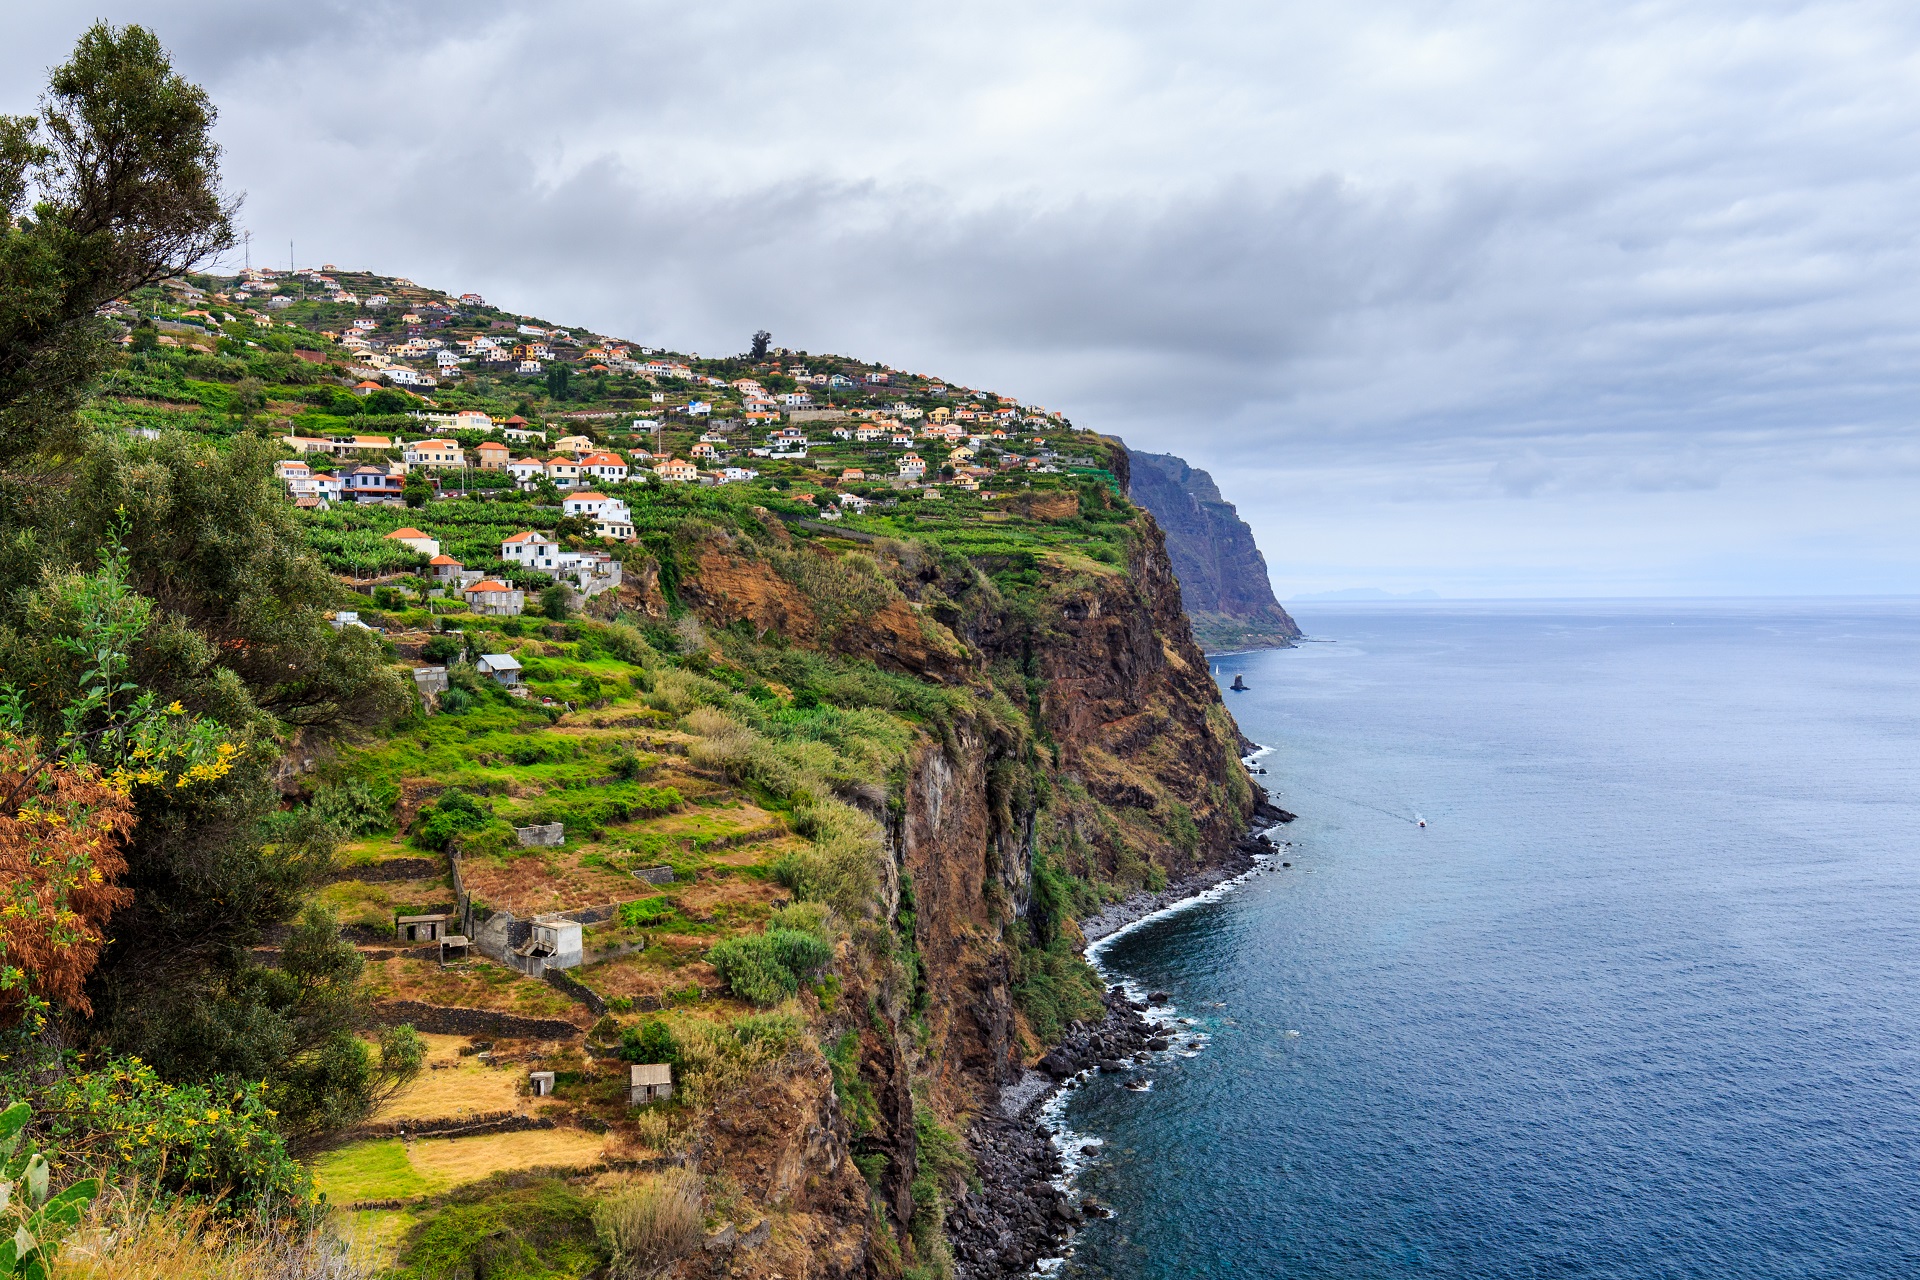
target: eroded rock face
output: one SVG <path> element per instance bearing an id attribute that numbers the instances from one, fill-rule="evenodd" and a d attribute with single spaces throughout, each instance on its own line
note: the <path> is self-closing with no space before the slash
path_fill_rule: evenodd
<path id="1" fill-rule="evenodd" d="M 699 1161 L 703 1169 L 726 1172 L 753 1201 L 783 1208 L 771 1231 L 728 1241 L 683 1263 L 677 1273 L 684 1276 L 746 1276 L 791 1273 L 792 1258 L 806 1258 L 806 1275 L 835 1278 L 863 1276 L 870 1273 L 868 1187 L 850 1157 L 846 1131 L 827 1070 L 816 1058 L 808 1068 L 764 1074 L 707 1127 Z"/>
<path id="2" fill-rule="evenodd" d="M 1168 555 L 1196 633 L 1208 650 L 1284 646 L 1301 635 L 1298 627 L 1273 596 L 1266 563 L 1249 529 L 1206 471 L 1196 470 L 1178 456 L 1128 451 L 1131 475 L 1129 497 L 1150 512 L 1166 534 Z"/>
<path id="3" fill-rule="evenodd" d="M 799 1272 L 839 1275 L 855 1261 L 873 1271 L 893 1245 L 874 1236 L 877 1212 L 903 1240 L 917 1164 L 913 1088 L 943 1117 L 984 1117 L 969 1132 L 984 1190 L 955 1196 L 950 1234 L 963 1275 L 1017 1273 L 1074 1225 L 1078 1210 L 1051 1187 L 1053 1152 L 1032 1126 L 1000 1117 L 1000 1088 L 1049 1047 L 1029 1043 L 1012 996 L 1014 934 L 1026 906 L 1042 789 L 1018 782 L 1023 771 L 1044 770 L 1053 795 L 1076 794 L 1063 821 L 1076 826 L 1083 872 L 1112 875 L 1124 855 L 1086 797 L 1120 814 L 1129 857 L 1147 849 L 1173 881 L 1230 857 L 1259 796 L 1239 763 L 1241 742 L 1189 625 L 1162 534 L 1150 519 L 1138 519 L 1132 559 L 1125 569 L 1062 557 L 1045 561 L 1043 614 L 1037 622 L 986 591 L 970 595 L 971 569 L 905 549 L 872 553 L 891 584 L 886 602 L 852 616 L 806 594 L 810 548 L 719 536 L 701 545 L 679 595 L 712 624 L 737 622 L 978 695 L 981 707 L 924 736 L 909 758 L 899 807 L 882 797 L 846 796 L 882 820 L 890 853 L 884 897 L 897 936 L 917 953 L 912 991 L 879 974 L 850 980 L 843 1001 L 860 1015 L 831 1033 L 858 1032 L 861 1078 L 873 1088 L 877 1128 L 856 1140 L 798 1092 L 753 1099 L 751 1118 L 734 1109 L 708 1155 L 756 1198 L 802 1206 L 808 1228 L 789 1242 L 794 1255 L 820 1250 Z M 1055 1067 L 1097 1050 L 1141 1052 L 1150 1036 L 1133 1011 L 1114 1007 L 1097 1046 L 1088 1027 Z M 985 708 L 997 696 L 1037 706 L 1036 735 L 1009 727 Z M 855 1153 L 886 1158 L 871 1192 L 852 1162 Z M 854 1251 L 824 1228 L 829 1222 L 860 1246 Z M 780 1254 L 780 1229 L 763 1255 Z"/>

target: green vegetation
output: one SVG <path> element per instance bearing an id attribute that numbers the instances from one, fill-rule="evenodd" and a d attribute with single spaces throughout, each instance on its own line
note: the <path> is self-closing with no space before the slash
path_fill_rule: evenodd
<path id="1" fill-rule="evenodd" d="M 736 997 L 761 1006 L 776 1004 L 796 994 L 802 981 L 825 966 L 832 958 L 831 948 L 812 934 L 791 929 L 775 929 L 761 935 L 729 939 L 710 949 L 706 958 Z"/>
<path id="2" fill-rule="evenodd" d="M 542 1179 L 521 1187 L 484 1183 L 453 1193 L 445 1207 L 410 1232 L 391 1280 L 447 1280 L 459 1276 L 484 1276 L 491 1280 L 579 1280 L 606 1261 L 595 1226 L 593 1204 L 572 1185 L 557 1179 Z"/>
<path id="3" fill-rule="evenodd" d="M 344 1204 L 364 1200 L 403 1198 L 430 1193 L 442 1189 L 442 1183 L 418 1173 L 408 1158 L 406 1143 L 399 1138 L 354 1143 L 319 1156 L 313 1163 L 314 1185 L 333 1202 Z"/>
<path id="4" fill-rule="evenodd" d="M 776 349 L 761 333 L 750 356 L 703 360 L 657 355 L 368 272 L 207 276 L 196 269 L 231 237 L 204 93 L 176 77 L 148 32 L 95 27 L 59 71 L 41 117 L 0 127 L 0 695 L 0 775 L 47 780 L 4 821 L 15 914 L 51 923 L 0 937 L 0 1095 L 31 1100 L 36 1138 L 74 1167 L 237 1221 L 314 1217 L 315 1184 L 332 1200 L 413 1198 L 394 1277 L 641 1275 L 697 1244 L 704 1190 L 674 1175 L 612 1191 L 527 1175 L 460 1187 L 390 1141 L 357 1142 L 316 1157 L 311 1181 L 289 1154 L 319 1150 L 425 1074 L 423 1038 L 376 1024 L 375 1000 L 410 999 L 553 1018 L 607 1002 L 590 1051 L 549 1047 L 558 1090 L 541 1104 L 614 1126 L 636 1149 L 694 1151 L 711 1112 L 825 1059 L 862 1175 L 880 1189 L 889 1153 L 916 1150 L 912 1219 L 877 1228 L 875 1257 L 910 1276 L 951 1274 L 941 1224 L 972 1168 L 926 1094 L 945 993 L 926 914 L 951 886 L 916 885 L 905 854 L 966 787 L 966 834 L 988 857 L 980 910 L 957 943 L 1010 970 L 1025 1028 L 1042 1041 L 1100 1010 L 1101 984 L 1077 953 L 1076 916 L 1189 865 L 1251 794 L 1244 776 L 1187 785 L 1236 747 L 1230 718 L 1209 707 L 1204 732 L 1146 711 L 1125 749 L 1070 728 L 1075 673 L 1051 661 L 1141 602 L 1133 571 L 1152 533 L 1120 490 L 1118 447 L 1009 399 L 850 359 Z M 633 539 L 602 538 L 545 477 L 525 489 L 493 467 L 409 468 L 402 506 L 295 507 L 276 469 L 399 462 L 400 442 L 433 434 L 480 456 L 463 409 L 522 424 L 602 450 L 689 455 L 697 439 L 759 475 L 721 484 L 593 477 L 630 510 Z M 588 963 L 552 987 L 485 959 L 443 966 L 345 941 L 450 902 L 457 882 L 477 910 L 585 917 Z M 528 529 L 622 562 L 622 589 L 595 593 L 500 558 L 502 539 Z M 802 389 L 860 416 L 818 426 L 801 457 L 740 417 L 752 394 Z M 512 580 L 530 604 L 521 617 L 476 615 L 426 556 L 386 535 L 411 524 L 469 571 Z M 363 342 L 422 367 L 451 346 L 466 352 L 427 395 L 361 386 Z M 673 1097 L 637 1110 L 599 1053 L 674 1067 Z M 867 435 L 944 421 L 958 429 L 914 437 L 926 481 L 894 474 L 906 447 Z M 890 1132 L 878 1082 L 915 1081 L 913 1134 Z M 537 377 L 475 339 L 551 343 Z M 501 652 L 518 658 L 525 684 L 507 690 L 474 664 Z M 408 668 L 445 666 L 448 689 L 423 702 Z M 558 823 L 563 842 L 522 848 L 513 828 Z"/>

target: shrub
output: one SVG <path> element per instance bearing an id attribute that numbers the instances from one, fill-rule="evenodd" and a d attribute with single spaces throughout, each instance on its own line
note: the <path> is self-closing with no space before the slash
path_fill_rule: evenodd
<path id="1" fill-rule="evenodd" d="M 709 950 L 706 958 L 735 996 L 758 1005 L 772 1005 L 797 993 L 801 981 L 832 961 L 832 949 L 815 934 L 789 929 L 773 929 L 761 935 L 728 939 Z"/>
<path id="2" fill-rule="evenodd" d="M 480 830 L 492 821 L 491 815 L 472 796 L 460 791 L 449 791 L 442 794 L 436 802 L 423 808 L 414 823 L 412 838 L 417 845 L 434 850 L 444 850 L 455 837 L 463 833 Z"/>
<path id="3" fill-rule="evenodd" d="M 702 1240 L 703 1194 L 701 1179 L 690 1170 L 670 1167 L 648 1182 L 625 1189 L 595 1205 L 592 1219 L 604 1248 L 612 1255 L 609 1274 L 622 1280 L 635 1280 L 655 1273 L 698 1247 Z"/>
<path id="4" fill-rule="evenodd" d="M 706 957 L 732 994 L 755 1005 L 773 1005 L 795 994 L 799 985 L 799 979 L 781 960 L 771 941 L 764 935 L 726 940 L 709 950 Z"/>
<path id="5" fill-rule="evenodd" d="M 663 895 L 623 903 L 619 909 L 619 917 L 622 925 L 628 928 L 643 928 L 655 925 L 671 918 L 675 912 L 675 906 Z"/>
<path id="6" fill-rule="evenodd" d="M 874 1132 L 880 1126 L 878 1105 L 872 1086 L 860 1076 L 859 1032 L 850 1029 L 833 1045 L 826 1055 L 831 1071 L 835 1092 L 853 1137 L 857 1141 Z"/>
<path id="7" fill-rule="evenodd" d="M 422 648 L 422 657 L 428 662 L 444 664 L 458 659 L 465 653 L 462 641 L 446 635 L 438 635 L 429 639 Z"/>
<path id="8" fill-rule="evenodd" d="M 766 935 L 781 963 L 799 979 L 808 978 L 830 963 L 833 957 L 832 949 L 823 941 L 811 933 L 778 928 L 770 930 Z"/>
<path id="9" fill-rule="evenodd" d="M 316 792 L 311 803 L 315 813 L 346 835 L 353 836 L 387 827 L 391 821 L 393 806 L 399 795 L 393 787 L 384 785 L 376 788 L 356 779 L 351 779 L 337 785 L 321 787 Z"/>
<path id="10" fill-rule="evenodd" d="M 67 1160 L 122 1176 L 133 1175 L 180 1195 L 204 1200 L 221 1213 L 236 1216 L 307 1208 L 314 1202 L 308 1177 L 288 1155 L 267 1102 L 267 1090 L 259 1084 L 172 1085 L 163 1081 L 140 1059 L 111 1059 L 96 1070 L 65 1076 L 50 1086 L 41 1102 L 40 1127 Z"/>
<path id="11" fill-rule="evenodd" d="M 663 1018 L 648 1018 L 637 1026 L 630 1026 L 622 1030 L 618 1055 L 622 1060 L 633 1063 L 658 1063 L 679 1064 L 679 1043 L 672 1029 Z"/>

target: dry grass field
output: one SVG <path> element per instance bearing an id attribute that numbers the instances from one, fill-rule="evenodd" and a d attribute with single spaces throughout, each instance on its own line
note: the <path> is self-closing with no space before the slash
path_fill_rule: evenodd
<path id="1" fill-rule="evenodd" d="M 454 1118 L 525 1109 L 530 1100 L 519 1092 L 525 1075 L 518 1067 L 487 1065 L 476 1055 L 461 1057 L 457 1050 L 468 1043 L 465 1037 L 427 1034 L 422 1037 L 428 1044 L 428 1061 L 416 1080 L 382 1107 L 374 1118 L 376 1122 Z"/>

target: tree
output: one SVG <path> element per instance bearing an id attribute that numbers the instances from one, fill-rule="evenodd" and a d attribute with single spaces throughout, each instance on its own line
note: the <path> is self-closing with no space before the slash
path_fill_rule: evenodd
<path id="1" fill-rule="evenodd" d="M 547 368 L 545 377 L 547 392 L 553 400 L 564 401 L 567 397 L 570 384 L 572 371 L 570 366 L 555 362 Z"/>
<path id="2" fill-rule="evenodd" d="M 561 621 L 568 617 L 570 609 L 571 594 L 568 588 L 561 584 L 555 583 L 545 588 L 539 596 L 541 612 L 544 616 L 555 621 Z"/>
<path id="3" fill-rule="evenodd" d="M 94 313 L 107 302 L 192 268 L 233 244 L 233 203 L 220 192 L 218 156 L 210 133 L 216 114 L 204 91 L 177 75 L 155 35 L 141 26 L 115 28 L 99 22 L 82 35 L 70 60 L 53 71 L 39 116 L 0 117 L 0 466 L 45 447 L 69 447 L 75 439 L 77 406 L 87 384 L 113 358 L 112 328 Z"/>
<path id="4" fill-rule="evenodd" d="M 404 503 L 411 508 L 419 508 L 425 506 L 432 496 L 432 487 L 424 472 L 417 469 L 409 471 L 405 479 L 402 492 Z"/>
<path id="5" fill-rule="evenodd" d="M 267 402 L 263 383 L 257 378 L 249 376 L 241 379 L 229 392 L 230 410 L 244 422 L 250 422 L 265 406 Z"/>
<path id="6" fill-rule="evenodd" d="M 83 989 L 105 943 L 108 916 L 132 897 L 117 881 L 127 866 L 120 850 L 134 810 L 124 792 L 101 780 L 97 768 L 52 763 L 42 758 L 34 744 L 8 733 L 0 736 L 0 877 L 9 918 L 0 934 L 0 1024 L 17 1018 L 23 1007 L 54 1005 L 92 1013 Z"/>
<path id="7" fill-rule="evenodd" d="M 408 393 L 392 387 L 382 387 L 370 393 L 362 402 L 364 411 L 369 414 L 398 414 L 408 412 L 416 402 Z"/>
<path id="8" fill-rule="evenodd" d="M 756 362 L 764 361 L 767 357 L 769 349 L 771 336 L 767 330 L 762 329 L 756 331 L 752 337 L 750 352 L 750 359 Z"/>

